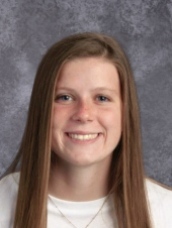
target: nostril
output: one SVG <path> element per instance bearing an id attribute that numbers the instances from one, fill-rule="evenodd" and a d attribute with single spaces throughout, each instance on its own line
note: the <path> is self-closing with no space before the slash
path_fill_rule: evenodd
<path id="1" fill-rule="evenodd" d="M 94 119 L 93 110 L 88 107 L 89 106 L 84 106 L 83 108 L 83 106 L 79 108 L 77 110 L 77 107 L 72 117 L 73 120 L 78 121 L 82 121 L 80 122 L 84 121 L 82 122 L 88 121 L 92 121 Z"/>

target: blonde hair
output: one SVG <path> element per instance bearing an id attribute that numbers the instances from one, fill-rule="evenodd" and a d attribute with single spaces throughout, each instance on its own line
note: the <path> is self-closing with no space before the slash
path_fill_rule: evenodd
<path id="1" fill-rule="evenodd" d="M 10 169 L 14 168 L 19 161 L 21 161 L 21 170 L 16 211 L 14 228 L 28 228 L 32 227 L 39 228 L 46 228 L 47 220 L 47 205 L 48 185 L 51 163 L 51 139 L 50 141 L 52 108 L 54 98 L 55 86 L 59 70 L 65 62 L 75 58 L 98 57 L 102 57 L 112 62 L 116 67 L 119 75 L 123 107 L 122 134 L 120 141 L 116 149 L 114 150 L 109 179 L 109 187 L 113 193 L 119 228 L 151 228 L 144 186 L 144 176 L 141 153 L 141 141 L 139 117 L 139 112 L 134 80 L 132 74 L 129 62 L 125 54 L 117 42 L 112 38 L 101 34 L 93 33 L 84 33 L 70 36 L 62 40 L 51 47 L 42 60 L 38 69 L 36 76 L 31 98 L 27 122 L 20 149 L 17 157 Z"/>

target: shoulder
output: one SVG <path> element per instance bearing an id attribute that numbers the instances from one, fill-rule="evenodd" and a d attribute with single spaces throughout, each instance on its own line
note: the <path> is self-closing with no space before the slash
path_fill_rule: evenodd
<path id="1" fill-rule="evenodd" d="M 0 222 L 1 226 L 0 227 L 11 227 L 11 225 L 10 225 L 13 219 L 16 204 L 18 188 L 20 174 L 18 173 L 13 173 L 6 176 L 2 179 L 0 181 Z"/>
<path id="2" fill-rule="evenodd" d="M 10 184 L 11 185 L 12 184 L 13 186 L 13 184 L 17 186 L 19 184 L 19 180 L 20 174 L 19 172 L 14 172 L 16 173 L 12 173 L 4 177 L 0 180 L 0 188 Z"/>
<path id="3" fill-rule="evenodd" d="M 145 183 L 146 185 L 146 189 L 148 201 L 150 212 L 150 214 L 154 224 L 156 224 L 155 227 L 156 228 L 162 228 L 160 227 L 167 228 L 172 227 L 172 189 L 164 186 L 150 179 L 146 179 Z"/>
<path id="4" fill-rule="evenodd" d="M 2 179 L 0 181 L 0 199 L 4 200 L 3 199 L 4 197 L 8 197 L 8 199 L 11 195 L 12 196 L 17 193 L 19 181 L 19 176 L 21 175 L 18 172 L 14 173 L 13 173 L 6 176 Z"/>
<path id="5" fill-rule="evenodd" d="M 166 206 L 172 206 L 172 188 L 164 186 L 161 184 L 155 181 L 150 179 L 146 179 L 146 187 L 149 199 L 153 202 L 158 203 L 159 201 L 159 205 L 161 203 L 166 204 Z"/>

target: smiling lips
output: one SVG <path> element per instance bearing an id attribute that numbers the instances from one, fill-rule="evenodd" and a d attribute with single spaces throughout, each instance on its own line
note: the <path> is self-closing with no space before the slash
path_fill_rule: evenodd
<path id="1" fill-rule="evenodd" d="M 71 138 L 74 139 L 83 141 L 95 139 L 99 134 L 98 133 L 94 133 L 90 134 L 92 133 L 88 134 L 81 134 L 71 133 L 66 134 Z"/>

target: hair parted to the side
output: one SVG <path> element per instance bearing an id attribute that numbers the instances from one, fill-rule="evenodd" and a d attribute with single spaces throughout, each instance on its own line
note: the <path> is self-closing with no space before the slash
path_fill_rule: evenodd
<path id="1" fill-rule="evenodd" d="M 42 60 L 38 69 L 32 93 L 27 123 L 18 156 L 13 165 L 14 168 L 19 160 L 21 161 L 21 171 L 16 211 L 14 228 L 46 228 L 47 220 L 47 205 L 48 185 L 51 162 L 51 119 L 55 90 L 55 86 L 59 71 L 65 62 L 69 61 L 76 58 L 81 58 L 94 57 L 103 58 L 112 62 L 117 68 L 120 80 L 122 101 L 123 105 L 122 135 L 119 144 L 113 153 L 113 158 L 111 166 L 111 171 L 109 179 L 109 186 L 114 195 L 115 211 L 117 217 L 119 228 L 151 228 L 144 186 L 144 174 L 142 165 L 141 148 L 141 142 L 139 116 L 138 104 L 134 81 L 129 63 L 126 56 L 120 46 L 114 39 L 104 35 L 95 33 L 83 33 L 70 36 L 62 40 L 51 47 Z"/>

